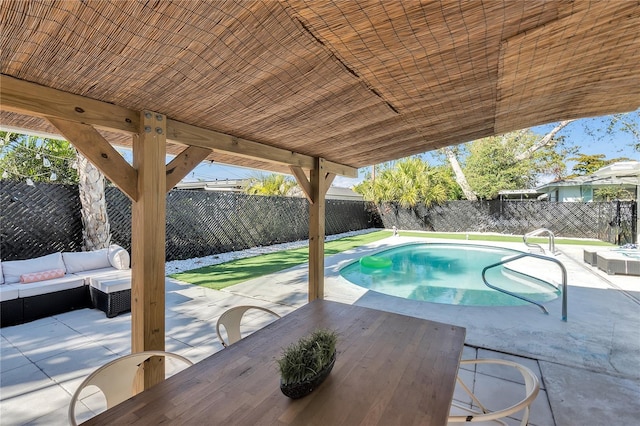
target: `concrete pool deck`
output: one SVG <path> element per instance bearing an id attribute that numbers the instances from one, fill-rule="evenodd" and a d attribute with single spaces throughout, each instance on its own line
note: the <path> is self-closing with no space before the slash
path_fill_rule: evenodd
<path id="1" fill-rule="evenodd" d="M 412 301 L 372 292 L 349 283 L 339 275 L 339 269 L 354 259 L 390 246 L 412 241 L 448 242 L 452 240 L 418 239 L 393 237 L 326 258 L 325 279 L 325 298 L 463 326 L 467 328 L 465 357 L 499 357 L 512 358 L 529 366 L 540 376 L 543 390 L 533 405 L 530 423 L 534 425 L 589 425 L 636 424 L 640 410 L 640 281 L 637 277 L 609 276 L 582 261 L 582 246 L 559 245 L 559 258 L 567 268 L 569 281 L 567 322 L 562 322 L 560 300 L 546 303 L 550 315 L 544 315 L 536 306 L 500 307 L 464 307 Z M 4 425 L 25 424 L 66 424 L 66 413 L 70 397 L 82 379 L 97 367 L 116 357 L 130 352 L 130 313 L 109 319 L 99 310 L 84 309 L 17 326 L 0 329 L 0 423 Z M 283 315 L 307 302 L 307 268 L 306 264 L 217 291 L 167 279 L 166 349 L 186 356 L 195 362 L 223 348 L 215 335 L 215 320 L 228 307 L 240 304 L 257 304 L 268 307 Z M 524 244 L 486 243 L 473 241 L 474 244 L 499 245 L 525 251 Z M 490 387 L 503 388 L 513 382 L 492 377 Z M 251 320 L 250 327 L 259 328 L 265 319 L 259 316 Z"/>

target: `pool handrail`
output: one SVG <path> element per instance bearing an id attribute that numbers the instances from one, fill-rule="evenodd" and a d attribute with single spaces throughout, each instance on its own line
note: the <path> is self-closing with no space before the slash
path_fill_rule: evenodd
<path id="1" fill-rule="evenodd" d="M 539 244 L 535 243 L 531 243 L 527 241 L 527 238 L 530 237 L 541 235 L 546 233 L 549 238 L 549 250 L 551 254 L 555 255 L 555 237 L 554 233 L 550 230 L 546 228 L 539 228 L 524 235 L 523 240 L 524 244 L 529 247 L 535 247 L 539 249 L 544 255 L 545 251 Z"/>
<path id="2" fill-rule="evenodd" d="M 540 303 L 523 296 L 495 286 L 489 283 L 486 278 L 486 271 L 492 268 L 526 257 L 531 257 L 554 262 L 560 266 L 562 273 L 562 321 L 567 322 L 567 272 L 565 266 L 559 261 L 557 259 L 542 255 L 531 253 L 524 253 L 508 258 L 494 264 L 485 267 L 482 271 L 482 278 L 485 285 L 493 289 L 528 302 L 536 305 L 541 308 L 544 313 L 548 314 L 547 309 Z"/>

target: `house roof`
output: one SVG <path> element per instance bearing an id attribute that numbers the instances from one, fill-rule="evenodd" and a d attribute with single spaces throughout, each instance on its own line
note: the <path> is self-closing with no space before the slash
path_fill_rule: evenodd
<path id="1" fill-rule="evenodd" d="M 250 183 L 251 179 L 227 179 L 223 180 L 190 182 L 179 182 L 174 189 L 211 191 L 226 192 L 244 192 L 244 188 Z M 363 196 L 355 192 L 350 188 L 334 186 L 330 186 L 327 190 L 325 198 L 331 200 L 350 200 L 363 201 Z M 302 190 L 298 187 L 293 187 L 290 196 L 300 197 L 304 197 Z"/>
<path id="2" fill-rule="evenodd" d="M 578 176 L 580 177 L 549 182 L 536 188 L 537 191 L 547 188 L 581 186 L 600 186 L 623 185 L 632 187 L 638 185 L 637 182 L 626 178 L 606 177 L 599 178 L 591 176 Z"/>
<path id="3" fill-rule="evenodd" d="M 21 99 L 21 83 L 26 81 L 114 106 L 125 112 L 148 110 L 163 114 L 175 124 L 168 136 L 169 153 L 180 153 L 185 144 L 214 148 L 206 159 L 247 167 L 289 172 L 286 161 L 265 157 L 257 146 L 277 147 L 284 153 L 322 158 L 335 163 L 356 168 L 552 121 L 636 110 L 640 105 L 640 5 L 635 1 L 589 1 L 577 0 L 462 2 L 307 1 L 301 0 L 269 1 L 231 0 L 222 2 L 121 0 L 45 1 L 4 0 L 1 12 L 0 65 L 3 81 L 0 123 L 15 128 L 59 134 L 46 118 L 53 107 L 89 120 L 81 106 L 60 104 L 58 92 L 41 91 L 43 104 Z M 113 144 L 130 147 L 132 128 L 119 121 L 97 123 L 100 133 Z M 222 142 L 184 130 L 180 123 L 229 136 Z"/>

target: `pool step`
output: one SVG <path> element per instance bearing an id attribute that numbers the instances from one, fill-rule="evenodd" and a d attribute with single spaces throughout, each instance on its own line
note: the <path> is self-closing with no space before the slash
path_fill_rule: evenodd
<path id="1" fill-rule="evenodd" d="M 558 288 L 562 285 L 562 272 L 560 268 L 549 265 L 549 262 L 544 260 L 527 257 L 515 261 L 504 264 L 504 270 L 510 270 L 526 276 L 528 276 L 550 283 Z M 557 257 L 547 255 L 546 257 L 553 258 Z M 502 259 L 506 260 L 509 256 Z"/>
<path id="2" fill-rule="evenodd" d="M 554 291 L 550 286 L 551 285 L 556 286 L 554 284 L 536 277 L 513 270 L 503 269 L 501 274 L 506 278 L 517 283 L 520 287 L 516 292 L 523 294 L 537 294 L 542 291 L 546 293 Z M 506 290 L 514 290 L 512 289 L 506 288 Z M 528 291 L 524 289 L 531 289 Z"/>

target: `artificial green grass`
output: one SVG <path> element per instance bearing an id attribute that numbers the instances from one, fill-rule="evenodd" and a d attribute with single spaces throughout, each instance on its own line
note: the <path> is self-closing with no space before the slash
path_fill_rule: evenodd
<path id="1" fill-rule="evenodd" d="M 449 233 L 421 232 L 401 231 L 399 233 L 400 236 L 411 237 L 434 238 L 459 240 L 482 241 L 515 242 L 523 242 L 522 236 L 512 235 L 481 234 Z M 611 246 L 615 246 L 609 243 L 596 240 L 585 240 L 561 238 L 554 238 L 555 244 L 580 245 Z M 549 238 L 543 237 L 534 237 L 527 240 L 534 243 L 547 243 Z"/>
<path id="2" fill-rule="evenodd" d="M 219 290 L 241 282 L 286 269 L 308 262 L 308 246 L 296 249 L 286 250 L 231 261 L 170 275 L 173 278 L 196 285 Z M 393 232 L 384 230 L 365 234 L 347 237 L 325 243 L 325 255 L 332 255 L 366 244 L 380 240 L 391 236 Z M 443 233 L 400 231 L 399 236 L 463 240 L 467 240 L 467 235 L 463 233 Z M 468 240 L 477 241 L 522 242 L 522 236 L 482 234 L 468 234 Z M 557 238 L 554 243 L 559 244 L 613 246 L 611 244 L 599 241 Z M 548 242 L 548 238 L 530 238 L 531 242 L 544 244 Z"/>
<path id="3" fill-rule="evenodd" d="M 193 284 L 217 290 L 245 281 L 289 268 L 308 262 L 308 246 L 302 248 L 287 250 L 235 260 L 215 265 L 208 266 L 184 272 L 170 275 L 170 277 Z M 348 237 L 325 243 L 325 255 L 331 255 L 382 239 L 387 238 L 393 234 L 389 231 L 377 231 L 370 233 Z"/>

